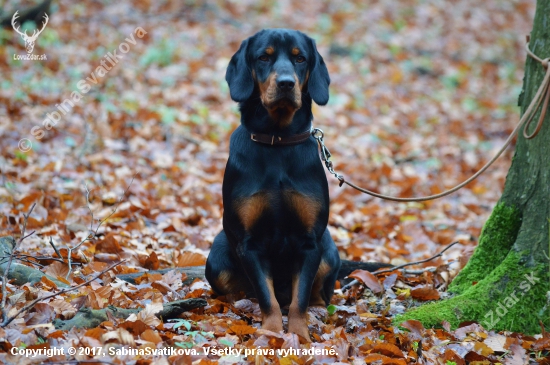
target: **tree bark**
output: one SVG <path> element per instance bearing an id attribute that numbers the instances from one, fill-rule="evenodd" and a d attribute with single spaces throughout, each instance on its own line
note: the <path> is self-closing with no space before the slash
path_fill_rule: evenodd
<path id="1" fill-rule="evenodd" d="M 427 326 L 440 326 L 443 320 L 449 321 L 454 328 L 464 321 L 477 321 L 487 329 L 507 330 L 532 334 L 541 332 L 540 323 L 550 329 L 550 283 L 549 260 L 550 239 L 549 235 L 550 211 L 550 113 L 547 113 L 541 129 L 536 138 L 525 140 L 520 129 L 512 164 L 508 173 L 503 194 L 484 227 L 474 254 L 466 266 L 450 285 L 449 291 L 458 295 L 449 300 L 428 304 L 411 311 L 395 320 L 399 322 L 409 319 L 418 319 Z M 550 0 L 538 0 L 529 48 L 540 58 L 544 59 L 550 56 Z M 524 113 L 544 78 L 545 70 L 539 62 L 527 55 L 523 88 L 518 102 Z M 539 116 L 538 111 L 528 133 L 532 133 Z"/>

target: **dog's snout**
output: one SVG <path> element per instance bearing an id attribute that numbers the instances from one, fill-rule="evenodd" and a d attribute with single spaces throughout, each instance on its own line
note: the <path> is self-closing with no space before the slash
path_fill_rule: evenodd
<path id="1" fill-rule="evenodd" d="M 294 88 L 295 84 L 295 79 L 290 76 L 282 76 L 277 79 L 277 86 L 281 91 L 286 92 L 290 91 Z"/>

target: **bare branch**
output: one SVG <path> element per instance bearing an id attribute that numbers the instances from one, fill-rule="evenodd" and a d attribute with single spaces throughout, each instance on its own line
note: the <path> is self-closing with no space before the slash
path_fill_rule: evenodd
<path id="1" fill-rule="evenodd" d="M 130 183 L 124 191 L 123 195 L 119 198 L 118 202 L 114 208 L 108 216 L 99 222 L 98 226 L 96 228 L 94 232 L 93 228 L 93 224 L 94 218 L 93 212 L 90 206 L 89 199 L 90 191 L 88 188 L 87 184 L 85 184 L 86 192 L 86 203 L 91 215 L 92 220 L 90 226 L 90 232 L 87 237 L 74 247 L 68 249 L 68 255 L 67 259 L 68 269 L 69 269 L 66 277 L 68 279 L 72 271 L 72 252 L 79 249 L 81 245 L 85 242 L 90 240 L 97 235 L 99 229 L 102 225 L 105 222 L 114 214 L 115 214 L 119 206 L 123 200 L 132 184 L 134 180 L 137 173 L 131 179 Z"/>
<path id="2" fill-rule="evenodd" d="M 93 211 L 90 206 L 89 198 L 90 194 L 90 189 L 89 191 L 87 183 L 85 183 L 86 193 L 86 203 L 87 207 L 90 212 L 91 218 L 90 229 L 90 233 L 94 232 L 93 231 L 93 226 L 94 216 Z"/>
<path id="3" fill-rule="evenodd" d="M 101 225 L 106 221 L 114 214 L 115 214 L 119 206 L 129 190 L 137 174 L 136 172 L 132 178 L 129 185 L 128 186 L 125 190 L 123 194 L 119 199 L 118 203 L 117 204 L 111 213 L 107 217 L 102 220 L 96 229 L 95 234 L 97 234 L 97 232 Z"/>
<path id="4" fill-rule="evenodd" d="M 114 208 L 109 215 L 99 222 L 99 223 L 95 230 L 94 231 L 91 225 L 91 231 L 89 235 L 76 246 L 71 250 L 75 250 L 77 249 L 85 242 L 89 240 L 93 237 L 96 236 L 99 229 L 103 224 L 105 222 L 113 215 L 115 214 L 119 206 L 123 200 L 132 184 L 134 180 L 137 173 L 132 177 L 132 178 L 129 185 L 127 187 Z M 87 204 L 89 204 L 88 198 L 90 194 L 87 194 Z M 92 223 L 93 221 L 93 213 L 92 215 Z"/>
<path id="5" fill-rule="evenodd" d="M 35 265 L 41 268 L 42 268 L 45 266 L 41 264 L 34 261 L 29 260 L 23 257 L 20 257 L 18 254 L 18 257 L 16 259 L 20 261 L 29 263 L 30 264 Z"/>
<path id="6" fill-rule="evenodd" d="M 41 256 L 37 256 L 22 254 L 16 254 L 16 256 L 15 258 L 19 260 L 22 260 L 22 258 L 32 258 L 36 260 L 47 260 L 56 261 L 64 264 L 66 262 L 62 259 L 58 259 L 60 258 Z M 38 265 L 40 265 L 40 264 L 36 262 L 32 262 Z"/>
<path id="7" fill-rule="evenodd" d="M 33 203 L 29 211 L 26 215 L 24 213 L 24 219 L 21 237 L 18 242 L 14 248 L 18 247 L 21 242 L 26 238 L 29 236 L 25 236 L 28 219 L 34 209 L 36 205 L 36 203 Z M 29 234 L 30 235 L 33 233 Z"/>
<path id="8" fill-rule="evenodd" d="M 82 364 L 95 363 L 102 364 L 106 364 L 115 365 L 114 363 L 104 360 L 96 360 L 90 359 L 88 360 L 75 360 L 55 361 L 48 361 L 48 364 L 77 364 L 75 365 Z"/>
<path id="9" fill-rule="evenodd" d="M 32 231 L 32 232 L 20 238 L 20 239 L 17 245 L 18 246 L 22 241 L 35 233 L 35 231 Z"/>
<path id="10" fill-rule="evenodd" d="M 7 279 L 9 272 L 16 250 L 21 243 L 25 239 L 34 233 L 34 231 L 25 236 L 28 219 L 37 203 L 33 203 L 28 213 L 23 215 L 24 219 L 21 236 L 19 240 L 15 244 L 11 251 L 9 259 L 3 275 L 2 282 L 2 301 L 0 306 L 0 310 L 2 317 L 2 319 L 4 322 L 6 315 L 5 309 L 7 297 Z"/>
<path id="11" fill-rule="evenodd" d="M 49 242 L 52 247 L 53 248 L 55 252 L 59 257 L 62 261 L 63 263 L 64 261 L 62 255 L 60 253 L 55 245 L 54 245 L 52 237 L 50 235 L 50 239 Z"/>
<path id="12" fill-rule="evenodd" d="M 435 267 L 429 267 L 425 268 L 416 270 L 411 270 L 403 269 L 403 274 L 416 275 L 420 275 L 426 272 L 434 272 L 438 269 Z"/>
<path id="13" fill-rule="evenodd" d="M 387 269 L 379 270 L 373 273 L 375 275 L 394 271 L 405 267 L 419 264 L 431 261 L 438 257 L 442 256 L 443 253 L 456 244 L 460 242 L 459 241 L 455 241 L 447 246 L 442 251 L 435 255 L 427 259 L 422 260 L 403 264 L 392 268 Z"/>
<path id="14" fill-rule="evenodd" d="M 442 256 L 443 253 L 456 244 L 460 241 L 456 241 L 450 244 L 437 254 L 427 259 L 422 260 L 408 263 L 387 269 L 379 270 L 371 274 L 378 275 L 384 273 L 390 272 L 401 269 L 405 267 L 419 264 L 431 261 L 438 257 Z M 341 288 L 342 291 L 345 291 L 351 287 L 359 283 L 359 282 L 356 278 Z M 417 273 L 419 274 L 429 270 L 420 270 L 416 272 L 410 271 L 406 273 Z"/>

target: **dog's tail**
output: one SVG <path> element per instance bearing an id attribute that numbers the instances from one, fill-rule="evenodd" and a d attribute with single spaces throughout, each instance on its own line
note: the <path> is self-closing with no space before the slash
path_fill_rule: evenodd
<path id="1" fill-rule="evenodd" d="M 368 271 L 373 272 L 383 268 L 390 268 L 394 265 L 384 263 L 372 262 L 361 262 L 357 261 L 341 260 L 341 266 L 338 273 L 337 279 L 340 280 L 344 279 L 348 275 L 352 272 L 359 269 Z"/>

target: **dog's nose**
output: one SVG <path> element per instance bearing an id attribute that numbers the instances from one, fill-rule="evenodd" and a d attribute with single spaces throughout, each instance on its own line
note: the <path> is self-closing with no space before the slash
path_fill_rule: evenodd
<path id="1" fill-rule="evenodd" d="M 295 80 L 292 77 L 288 76 L 283 76 L 277 79 L 277 86 L 281 91 L 286 92 L 290 91 L 294 88 L 295 84 Z"/>

